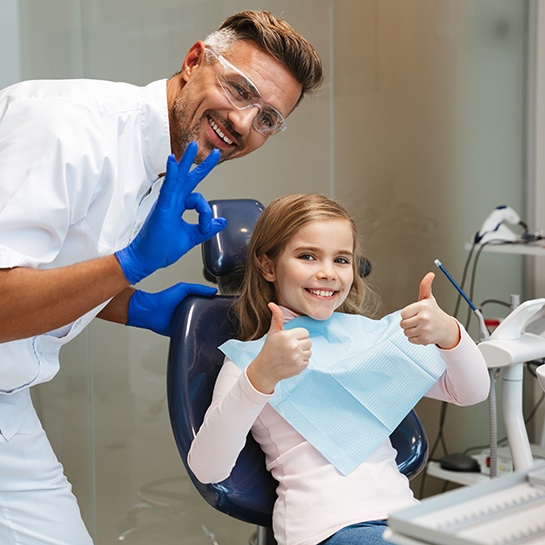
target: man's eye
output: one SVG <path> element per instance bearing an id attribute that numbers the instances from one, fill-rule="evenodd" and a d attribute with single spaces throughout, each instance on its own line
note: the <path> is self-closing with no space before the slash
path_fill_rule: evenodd
<path id="1" fill-rule="evenodd" d="M 267 128 L 271 128 L 275 126 L 275 120 L 271 114 L 265 111 L 261 111 L 260 118 L 260 124 L 266 126 Z"/>
<path id="2" fill-rule="evenodd" d="M 248 102 L 250 98 L 250 94 L 247 89 L 243 86 L 233 81 L 230 81 L 227 88 L 232 97 L 238 102 L 244 103 Z"/>
<path id="3" fill-rule="evenodd" d="M 237 102 L 246 102 L 247 95 L 245 92 L 244 87 L 242 87 L 233 81 L 230 81 L 225 87 L 233 99 Z"/>

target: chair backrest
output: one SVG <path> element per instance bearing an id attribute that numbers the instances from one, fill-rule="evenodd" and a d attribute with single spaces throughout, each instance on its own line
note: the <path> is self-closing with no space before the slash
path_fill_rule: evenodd
<path id="1" fill-rule="evenodd" d="M 192 296 L 185 299 L 176 311 L 174 332 L 170 344 L 167 375 L 167 394 L 170 417 L 174 436 L 181 458 L 194 485 L 206 501 L 218 510 L 243 521 L 261 526 L 270 527 L 272 523 L 272 510 L 276 497 L 276 481 L 266 469 L 264 453 L 250 434 L 245 445 L 229 478 L 219 483 L 206 485 L 199 482 L 187 465 L 187 456 L 193 439 L 203 421 L 205 412 L 210 404 L 216 378 L 223 362 L 223 354 L 216 348 L 226 340 L 235 337 L 236 323 L 230 309 L 233 300 L 232 296 L 220 295 L 208 298 Z M 247 231 L 253 227 L 263 206 L 255 200 L 228 201 L 227 214 L 225 205 L 220 201 L 214 201 L 213 209 L 216 215 L 228 216 L 228 229 L 235 230 L 227 235 L 223 231 L 221 243 L 213 242 L 203 249 L 203 256 L 208 272 L 215 276 L 234 273 L 245 253 L 238 250 L 238 257 L 233 261 L 226 258 L 230 245 L 240 249 L 241 242 L 249 238 Z M 392 443 L 398 454 L 396 460 L 401 471 L 410 479 L 424 467 L 427 460 L 428 445 L 424 430 L 415 412 L 411 411 L 391 436 Z M 240 207 L 250 210 L 247 214 L 239 211 Z"/>
<path id="2" fill-rule="evenodd" d="M 206 411 L 211 401 L 215 380 L 223 362 L 223 354 L 216 348 L 226 340 L 234 337 L 234 325 L 228 312 L 233 298 L 229 296 L 217 296 L 210 298 L 192 296 L 185 299 L 177 310 L 175 331 L 171 340 L 167 376 L 167 393 L 170 416 L 175 439 L 184 464 L 192 481 L 205 500 L 218 510 L 249 523 L 270 527 L 272 523 L 272 509 L 276 496 L 276 482 L 266 469 L 264 455 L 259 446 L 250 435 L 229 478 L 218 484 L 204 485 L 197 480 L 187 465 L 187 457 L 192 441 L 202 422 Z"/>

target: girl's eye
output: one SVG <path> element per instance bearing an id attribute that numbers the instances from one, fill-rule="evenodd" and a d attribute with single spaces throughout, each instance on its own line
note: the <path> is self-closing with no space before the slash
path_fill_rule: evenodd
<path id="1" fill-rule="evenodd" d="M 347 258 L 341 257 L 337 258 L 336 258 L 335 262 L 341 264 L 350 264 L 350 262 Z"/>
<path id="2" fill-rule="evenodd" d="M 310 254 L 303 254 L 299 256 L 299 259 L 306 260 L 308 260 L 309 261 L 314 259 L 314 257 Z"/>

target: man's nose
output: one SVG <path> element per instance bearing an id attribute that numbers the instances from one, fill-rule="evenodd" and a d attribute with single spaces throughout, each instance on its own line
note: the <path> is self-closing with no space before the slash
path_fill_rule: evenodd
<path id="1" fill-rule="evenodd" d="M 237 132 L 244 135 L 249 133 L 252 129 L 254 120 L 259 110 L 259 105 L 253 105 L 241 110 L 235 109 L 231 111 L 228 117 L 233 124 Z"/>

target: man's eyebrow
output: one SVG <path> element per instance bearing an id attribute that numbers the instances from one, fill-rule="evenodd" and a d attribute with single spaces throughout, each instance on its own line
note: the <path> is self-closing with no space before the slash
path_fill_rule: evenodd
<path id="1" fill-rule="evenodd" d="M 249 78 L 240 74 L 236 71 L 232 76 L 234 80 L 236 78 L 236 83 L 243 83 L 245 88 L 253 95 L 261 98 L 261 94 L 257 88 Z"/>

